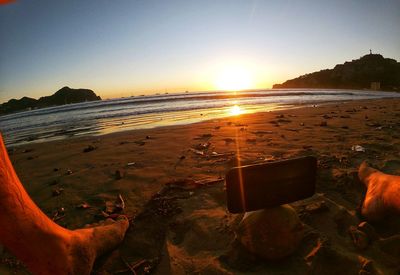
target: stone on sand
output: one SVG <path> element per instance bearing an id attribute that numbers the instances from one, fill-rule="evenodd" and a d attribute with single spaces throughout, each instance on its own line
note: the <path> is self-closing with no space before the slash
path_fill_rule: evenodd
<path id="1" fill-rule="evenodd" d="M 304 231 L 303 226 L 295 210 L 290 205 L 285 205 L 246 213 L 237 230 L 236 235 L 239 242 L 251 253 L 268 260 L 278 260 L 290 255 L 294 252 L 302 240 Z"/>

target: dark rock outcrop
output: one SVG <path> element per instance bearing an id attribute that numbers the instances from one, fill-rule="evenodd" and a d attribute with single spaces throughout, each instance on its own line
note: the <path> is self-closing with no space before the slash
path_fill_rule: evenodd
<path id="1" fill-rule="evenodd" d="M 72 89 L 68 87 L 63 87 L 51 96 L 42 97 L 37 100 L 29 97 L 24 97 L 18 100 L 16 99 L 12 99 L 7 102 L 0 105 L 0 115 L 8 114 L 10 113 L 38 108 L 42 108 L 67 104 L 89 101 L 101 100 L 100 96 L 97 96 L 92 90 L 86 89 Z"/>
<path id="2" fill-rule="evenodd" d="M 377 83 L 381 90 L 400 90 L 400 63 L 393 59 L 385 58 L 379 54 L 369 54 L 358 59 L 342 64 L 337 65 L 332 69 L 326 69 L 301 76 L 287 81 L 281 84 L 277 84 L 273 85 L 273 88 L 321 88 L 344 89 L 370 89 L 373 82 Z"/>

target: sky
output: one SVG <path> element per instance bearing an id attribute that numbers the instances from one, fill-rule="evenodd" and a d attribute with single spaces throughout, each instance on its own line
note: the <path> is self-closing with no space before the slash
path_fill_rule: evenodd
<path id="1" fill-rule="evenodd" d="M 234 88 L 269 88 L 273 85 L 306 73 L 332 67 L 337 64 L 356 59 L 372 51 L 400 61 L 400 1 L 366 1 L 340 1 L 306 0 L 302 1 L 244 0 L 184 0 L 180 1 L 126 0 L 68 0 L 64 1 L 44 0 L 18 0 L 13 3 L 0 6 L 0 103 L 10 99 L 26 96 L 35 98 L 52 94 L 63 86 L 91 89 L 104 98 L 170 92 L 201 91 Z"/>

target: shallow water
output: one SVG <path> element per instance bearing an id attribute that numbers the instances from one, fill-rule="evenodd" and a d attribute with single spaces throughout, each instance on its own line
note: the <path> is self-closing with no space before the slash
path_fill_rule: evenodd
<path id="1" fill-rule="evenodd" d="M 333 101 L 342 101 L 366 99 L 396 97 L 400 97 L 398 93 L 371 91 L 299 89 L 283 89 L 281 90 L 264 90 L 236 92 L 203 92 L 132 97 L 73 104 L 28 111 L 8 115 L 0 117 L 0 129 L 5 139 L 7 145 L 16 145 L 33 142 L 41 142 L 77 136 L 90 135 L 99 135 L 126 130 L 152 128 L 162 126 L 185 124 L 246 113 L 261 112 L 291 108 L 296 105 L 318 103 Z"/>

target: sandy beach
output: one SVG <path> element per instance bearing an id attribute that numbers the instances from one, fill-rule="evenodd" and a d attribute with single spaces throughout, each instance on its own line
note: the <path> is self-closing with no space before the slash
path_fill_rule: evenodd
<path id="1" fill-rule="evenodd" d="M 388 218 L 383 222 L 371 224 L 374 236 L 364 245 L 354 241 L 348 230 L 364 221 L 358 211 L 366 188 L 357 180 L 357 168 L 363 160 L 367 160 L 375 167 L 392 174 L 400 175 L 400 99 L 383 99 L 333 103 L 279 111 L 235 116 L 188 125 L 162 127 L 153 129 L 121 132 L 102 136 L 74 138 L 58 141 L 25 145 L 9 149 L 10 157 L 20 178 L 31 197 L 46 214 L 62 226 L 73 229 L 97 222 L 116 212 L 114 201 L 121 195 L 125 203 L 124 213 L 130 218 L 131 224 L 124 241 L 119 248 L 96 262 L 94 274 L 133 274 L 132 268 L 139 274 L 262 274 L 370 274 L 398 274 L 400 270 L 400 218 Z M 224 184 L 224 175 L 234 166 L 314 155 L 318 160 L 317 192 L 313 197 L 292 204 L 306 228 L 306 234 L 300 246 L 292 256 L 278 262 L 269 262 L 250 255 L 235 240 L 235 230 L 243 215 L 227 212 Z M 1 255 L 0 274 L 27 274 L 23 266 L 4 250 Z"/>

